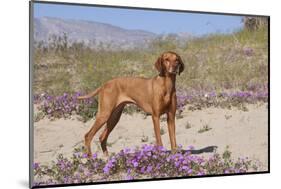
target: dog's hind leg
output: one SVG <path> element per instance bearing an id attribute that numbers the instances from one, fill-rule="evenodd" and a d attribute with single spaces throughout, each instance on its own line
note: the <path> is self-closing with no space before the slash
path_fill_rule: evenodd
<path id="1" fill-rule="evenodd" d="M 105 90 L 100 91 L 99 98 L 98 111 L 97 113 L 95 122 L 92 127 L 89 131 L 85 136 L 85 144 L 88 154 L 89 158 L 90 157 L 92 156 L 91 149 L 91 142 L 94 136 L 108 120 L 110 117 L 113 111 L 116 107 L 117 95 L 113 96 L 112 95 L 112 86 L 107 86 L 107 90 L 103 89 Z"/>
<path id="2" fill-rule="evenodd" d="M 101 134 L 99 138 L 101 145 L 102 150 L 105 156 L 108 156 L 108 152 L 106 144 L 107 144 L 107 140 L 109 135 L 116 125 L 120 119 L 122 112 L 124 108 L 125 104 L 121 104 L 114 110 L 107 122 L 106 128 L 105 129 L 102 134 Z"/>
<path id="3" fill-rule="evenodd" d="M 89 131 L 85 134 L 84 139 L 85 137 L 85 145 L 87 150 L 88 156 L 89 157 L 93 156 L 92 155 L 91 150 L 91 142 L 94 136 L 98 130 L 100 130 L 102 126 L 106 123 L 110 115 L 108 114 L 101 114 L 103 115 L 98 115 L 96 118 L 95 122 Z"/>

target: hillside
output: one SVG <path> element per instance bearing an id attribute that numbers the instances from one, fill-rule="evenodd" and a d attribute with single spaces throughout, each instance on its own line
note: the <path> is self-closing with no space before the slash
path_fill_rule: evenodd
<path id="1" fill-rule="evenodd" d="M 34 18 L 34 35 L 35 41 L 43 41 L 47 43 L 52 36 L 63 36 L 65 33 L 70 43 L 77 42 L 83 42 L 88 45 L 92 47 L 98 47 L 101 43 L 109 45 L 112 47 L 122 46 L 122 48 L 130 48 L 135 47 L 141 44 L 144 44 L 148 41 L 156 37 L 155 33 L 139 30 L 129 30 L 108 24 L 91 21 L 77 20 L 64 19 L 47 17 L 41 18 Z"/>

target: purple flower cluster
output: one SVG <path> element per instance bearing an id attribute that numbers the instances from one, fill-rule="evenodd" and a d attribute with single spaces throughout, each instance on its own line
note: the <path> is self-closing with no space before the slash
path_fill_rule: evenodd
<path id="1" fill-rule="evenodd" d="M 184 109 L 187 104 L 192 105 L 190 106 L 195 106 L 195 109 L 200 109 L 203 107 L 208 107 L 212 106 L 219 107 L 223 107 L 221 108 L 233 106 L 240 107 L 244 103 L 248 103 L 253 104 L 259 102 L 267 102 L 268 100 L 268 91 L 266 87 L 265 90 L 255 91 L 247 91 L 225 92 L 220 92 L 212 91 L 208 92 L 202 91 L 186 91 L 178 90 L 177 93 L 177 107 L 178 113 L 181 113 Z"/>
<path id="2" fill-rule="evenodd" d="M 250 56 L 254 55 L 254 49 L 253 48 L 245 47 L 244 49 L 243 47 L 243 52 L 246 56 Z"/>
<path id="3" fill-rule="evenodd" d="M 179 115 L 183 112 L 186 105 L 188 104 L 195 107 L 194 109 L 200 109 L 204 107 L 211 107 L 209 106 L 221 107 L 223 108 L 233 106 L 239 107 L 245 103 L 268 102 L 268 93 L 267 86 L 257 86 L 252 84 L 247 87 L 251 90 L 247 91 L 225 92 L 208 91 L 210 92 L 202 91 L 195 91 L 193 90 L 189 91 L 177 90 L 177 112 Z M 72 95 L 65 93 L 60 96 L 55 96 L 49 95 L 45 93 L 38 95 L 34 95 L 34 104 L 38 105 L 39 112 L 43 113 L 42 119 L 45 115 L 46 116 L 51 119 L 62 118 L 68 118 L 73 115 L 77 115 L 81 116 L 83 121 L 87 121 L 93 117 L 97 110 L 97 102 L 92 99 L 79 100 L 76 98 L 82 94 L 78 92 Z M 124 113 L 140 112 L 136 111 L 136 107 L 132 107 L 128 109 L 125 109 Z"/>
<path id="4" fill-rule="evenodd" d="M 191 103 L 197 100 L 198 99 L 210 99 L 217 98 L 234 100 L 235 99 L 239 99 L 242 101 L 250 102 L 253 101 L 267 101 L 268 99 L 268 90 L 255 92 L 251 91 L 246 91 L 226 92 L 219 92 L 213 91 L 209 92 L 199 91 L 188 91 L 190 92 L 184 91 L 180 91 L 180 89 L 177 93 L 177 103 L 180 105 L 188 102 Z"/>
<path id="5" fill-rule="evenodd" d="M 49 95 L 45 93 L 40 95 L 34 95 L 34 103 L 38 105 L 38 110 L 43 113 L 43 114 L 49 118 L 68 118 L 72 115 L 78 115 L 82 116 L 83 120 L 83 121 L 87 121 L 88 119 L 92 118 L 97 108 L 97 104 L 94 100 L 90 99 L 80 100 L 77 99 L 78 96 L 82 96 L 80 92 L 78 92 L 72 95 L 65 93 L 63 95 L 59 96 L 55 96 Z"/>
<path id="6" fill-rule="evenodd" d="M 34 185 L 82 183 L 89 182 L 120 180 L 127 180 L 149 178 L 180 177 L 183 176 L 195 176 L 220 174 L 241 173 L 249 171 L 257 170 L 258 166 L 246 158 L 240 158 L 236 161 L 232 160 L 228 151 L 222 156 L 216 153 L 207 158 L 197 155 L 192 155 L 190 149 L 194 148 L 192 146 L 187 150 L 183 150 L 180 146 L 176 152 L 169 151 L 162 147 L 151 145 L 144 145 L 139 148 L 125 148 L 118 153 L 111 156 L 107 161 L 102 158 L 98 158 L 96 153 L 90 159 L 77 148 L 74 153 L 73 157 L 69 159 L 65 158 L 61 155 L 58 156 L 57 161 L 53 162 L 51 166 L 42 165 L 35 163 L 33 167 L 34 171 L 35 181 Z"/>

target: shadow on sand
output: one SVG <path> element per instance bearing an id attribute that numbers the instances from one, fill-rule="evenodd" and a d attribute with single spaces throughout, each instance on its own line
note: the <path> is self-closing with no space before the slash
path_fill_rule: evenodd
<path id="1" fill-rule="evenodd" d="M 182 153 L 199 154 L 206 153 L 212 153 L 217 151 L 215 150 L 219 147 L 215 146 L 209 146 L 207 147 L 206 147 L 199 149 L 186 150 L 182 150 Z M 170 151 L 169 149 L 169 153 L 173 153 Z"/>

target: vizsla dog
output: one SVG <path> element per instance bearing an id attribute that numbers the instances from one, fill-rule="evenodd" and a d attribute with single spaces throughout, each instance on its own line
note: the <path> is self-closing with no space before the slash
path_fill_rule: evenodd
<path id="1" fill-rule="evenodd" d="M 107 141 L 109 135 L 116 125 L 120 118 L 125 105 L 129 103 L 135 104 L 145 111 L 146 113 L 151 114 L 154 126 L 154 130 L 156 138 L 156 144 L 162 147 L 162 142 L 160 132 L 160 116 L 165 113 L 167 114 L 167 120 L 169 136 L 172 150 L 176 150 L 175 125 L 175 117 L 177 100 L 175 87 L 176 79 L 176 75 L 181 73 L 184 69 L 184 65 L 180 56 L 173 52 L 169 51 L 162 54 L 155 63 L 155 66 L 159 73 L 160 74 L 150 79 L 146 78 L 132 77 L 126 77 L 116 78 L 107 82 L 102 86 L 98 88 L 93 92 L 85 96 L 78 97 L 78 99 L 84 99 L 92 97 L 99 94 L 98 113 L 97 111 L 95 123 L 85 136 L 85 144 L 89 158 L 91 155 L 91 141 L 98 130 L 106 123 L 105 129 L 102 133 L 99 138 L 104 155 L 108 156 L 108 153 L 106 145 Z"/>

